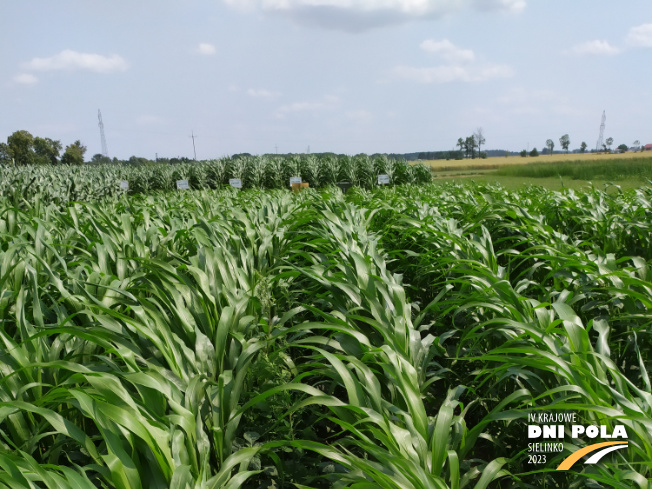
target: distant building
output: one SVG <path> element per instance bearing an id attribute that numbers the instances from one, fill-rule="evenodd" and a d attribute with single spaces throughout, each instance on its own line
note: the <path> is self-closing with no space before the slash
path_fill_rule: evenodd
<path id="1" fill-rule="evenodd" d="M 652 151 L 652 144 L 647 144 L 642 148 L 646 151 Z"/>

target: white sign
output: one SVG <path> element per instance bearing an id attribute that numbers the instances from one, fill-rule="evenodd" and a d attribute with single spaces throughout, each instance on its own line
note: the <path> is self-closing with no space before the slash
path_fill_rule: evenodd
<path id="1" fill-rule="evenodd" d="M 233 179 L 229 179 L 229 185 L 235 188 L 241 189 L 242 188 L 242 184 L 241 179 L 237 178 Z"/>
<path id="2" fill-rule="evenodd" d="M 390 183 L 390 179 L 388 175 L 384 174 L 380 174 L 382 175 L 378 175 L 378 184 L 381 185 L 389 184 Z"/>
<path id="3" fill-rule="evenodd" d="M 179 190 L 185 190 L 189 189 L 189 187 L 188 180 L 178 180 L 176 183 L 178 191 Z"/>
<path id="4" fill-rule="evenodd" d="M 129 182 L 125 180 L 121 180 L 123 181 L 120 181 L 120 189 L 123 190 L 128 190 L 129 188 Z"/>
<path id="5" fill-rule="evenodd" d="M 302 181 L 301 177 L 291 177 L 290 180 L 290 186 L 295 183 L 298 184 L 302 183 Z"/>

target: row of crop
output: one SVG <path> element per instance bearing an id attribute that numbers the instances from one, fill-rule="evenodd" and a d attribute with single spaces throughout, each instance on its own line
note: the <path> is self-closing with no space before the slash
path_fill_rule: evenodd
<path id="1" fill-rule="evenodd" d="M 562 194 L 535 189 L 514 193 L 495 187 L 426 186 L 316 193 L 206 191 L 132 196 L 111 202 L 58 205 L 32 204 L 20 210 L 0 196 L 0 336 L 6 347 L 0 355 L 0 487 L 30 487 L 180 487 L 376 487 L 395 488 L 580 487 L 590 480 L 608 487 L 645 487 L 651 478 L 650 319 L 652 284 L 647 277 L 649 232 L 652 192 Z M 564 453 L 550 455 L 546 466 L 527 465 L 526 415 L 539 410 L 578 413 L 583 423 L 626 425 L 631 447 L 597 466 L 579 465 L 570 473 L 554 472 L 556 462 L 592 440 L 567 440 Z M 614 244 L 613 234 L 627 236 Z"/>
<path id="2" fill-rule="evenodd" d="M 44 200 L 62 203 L 73 201 L 88 201 L 118 196 L 125 192 L 121 187 L 121 182 L 126 181 L 128 186 L 127 193 L 132 194 L 175 190 L 177 181 L 187 179 L 190 189 L 215 189 L 228 185 L 230 179 L 240 179 L 244 188 L 274 189 L 289 188 L 290 177 L 299 177 L 312 187 L 319 188 L 346 182 L 365 188 L 374 188 L 378 183 L 378 175 L 387 175 L 391 184 L 423 184 L 431 181 L 430 170 L 422 165 L 412 165 L 404 161 L 389 159 L 384 156 L 370 157 L 366 155 L 348 156 L 329 156 L 298 155 L 285 158 L 268 156 L 230 158 L 174 165 L 165 164 L 135 167 L 111 165 L 99 165 L 80 167 L 58 166 L 38 166 L 24 167 L 0 166 L 0 186 L 3 195 L 11 195 L 15 202 L 39 197 Z"/>

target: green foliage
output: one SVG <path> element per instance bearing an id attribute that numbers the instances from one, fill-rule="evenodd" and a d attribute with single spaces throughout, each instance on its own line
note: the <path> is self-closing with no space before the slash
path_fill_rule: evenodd
<path id="1" fill-rule="evenodd" d="M 298 193 L 253 188 L 273 177 L 267 170 L 281 160 L 245 156 L 193 165 L 118 167 L 21 168 L 2 177 L 38 181 L 38 193 L 20 188 L 29 198 L 0 194 L 0 426 L 0 487 L 94 488 L 223 488 L 296 487 L 445 489 L 503 487 L 600 487 L 642 488 L 652 481 L 651 312 L 652 188 L 629 192 L 551 192 L 535 186 L 513 193 L 496 186 L 399 186 L 353 190 L 345 195 L 330 187 Z M 543 409 L 550 413 L 576 411 L 584 424 L 626 424 L 630 446 L 595 465 L 577 465 L 570 473 L 555 472 L 555 464 L 588 441 L 567 439 L 562 453 L 553 455 L 543 471 L 527 464 L 526 414 Z M 428 181 L 417 165 L 362 155 L 339 160 L 338 172 L 363 181 L 372 173 L 385 172 L 395 180 Z M 175 180 L 186 175 L 195 188 L 222 182 L 239 174 L 251 189 L 241 192 L 229 189 L 147 193 L 153 186 L 172 190 Z M 101 176 L 113 180 L 129 171 L 138 195 L 83 193 Z M 335 167 L 314 172 L 312 159 L 293 158 L 287 165 L 307 178 L 333 178 Z M 42 179 L 56 187 L 69 179 L 78 202 L 54 201 Z"/>
<path id="2" fill-rule="evenodd" d="M 33 148 L 34 144 L 34 138 L 27 130 L 19 130 L 10 135 L 7 139 L 7 143 L 9 155 L 15 162 L 18 165 L 30 165 L 35 163 Z"/>
<path id="3" fill-rule="evenodd" d="M 84 165 L 84 155 L 87 148 L 81 144 L 82 143 L 78 140 L 73 143 L 67 146 L 63 155 L 61 159 L 61 164 L 72 165 Z"/>
<path id="4" fill-rule="evenodd" d="M 535 157 L 539 156 L 539 153 L 535 146 L 530 152 L 529 155 L 533 157 Z"/>
<path id="5" fill-rule="evenodd" d="M 62 146 L 60 141 L 56 140 L 56 141 L 49 138 L 45 138 L 35 137 L 33 143 L 35 156 L 34 161 L 36 164 L 47 165 L 56 165 L 59 161 L 59 157 Z"/>
<path id="6" fill-rule="evenodd" d="M 562 148 L 564 150 L 565 150 L 567 154 L 569 149 L 570 143 L 570 139 L 568 134 L 564 134 L 564 135 L 560 137 L 559 141 Z"/>
<path id="7" fill-rule="evenodd" d="M 133 194 L 176 190 L 176 180 L 188 179 L 191 189 L 216 189 L 226 186 L 230 178 L 241 178 L 245 188 L 289 188 L 290 177 L 299 176 L 313 188 L 327 187 L 341 181 L 347 181 L 367 189 L 375 188 L 378 174 L 387 174 L 392 184 L 430 183 L 432 179 L 430 169 L 422 164 L 411 164 L 402 160 L 398 161 L 382 156 L 372 158 L 366 155 L 351 157 L 296 155 L 286 159 L 271 156 L 227 158 L 174 165 L 156 164 L 132 156 L 130 165 L 100 164 L 80 165 L 85 148 L 76 143 L 67 148 L 67 152 L 62 158 L 62 162 L 70 165 L 53 167 L 48 165 L 19 167 L 7 166 L 0 167 L 0 183 L 13 190 L 18 203 L 23 199 L 30 200 L 39 195 L 44 201 L 61 203 L 73 200 L 85 200 L 122 195 L 118 182 L 125 180 L 129 182 L 128 193 Z"/>
<path id="8" fill-rule="evenodd" d="M 586 161 L 564 161 L 552 163 L 542 163 L 526 165 L 517 165 L 500 168 L 496 171 L 496 175 L 538 178 L 563 177 L 575 180 L 603 180 L 619 181 L 627 178 L 638 177 L 643 181 L 647 179 L 652 179 L 652 157 L 648 158 L 626 159 L 613 158 L 605 161 L 596 160 Z"/>
<path id="9" fill-rule="evenodd" d="M 7 143 L 0 143 L 0 164 L 13 164 L 25 166 L 28 165 L 56 165 L 59 161 L 59 157 L 62 146 L 60 141 L 47 138 L 35 137 L 27 131 L 21 130 L 13 133 L 7 139 Z"/>
<path id="10" fill-rule="evenodd" d="M 554 142 L 552 139 L 548 139 L 546 142 L 546 148 L 548 149 L 548 153 L 551 155 L 553 154 L 554 146 Z"/>

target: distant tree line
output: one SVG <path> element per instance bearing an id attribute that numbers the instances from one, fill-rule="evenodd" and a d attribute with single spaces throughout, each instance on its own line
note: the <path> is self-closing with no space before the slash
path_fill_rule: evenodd
<path id="1" fill-rule="evenodd" d="M 11 134 L 7 139 L 7 143 L 0 143 L 0 164 L 13 164 L 23 166 L 23 165 L 64 164 L 75 165 L 84 163 L 84 155 L 86 151 L 86 147 L 78 140 L 66 146 L 65 150 L 62 155 L 61 152 L 63 147 L 61 141 L 48 138 L 35 137 L 26 130 L 19 130 Z"/>
<path id="2" fill-rule="evenodd" d="M 85 162 L 84 158 L 87 148 L 78 140 L 66 146 L 64 151 L 61 141 L 35 136 L 25 130 L 18 130 L 9 136 L 6 143 L 0 141 L 0 164 L 30 165 L 59 164 L 76 165 L 87 164 L 114 164 L 136 166 L 152 165 L 158 163 L 175 164 L 190 163 L 195 160 L 182 156 L 170 158 L 166 157 L 151 159 L 135 156 L 126 159 L 110 158 L 101 154 L 94 154 L 89 161 Z M 408 153 L 373 153 L 370 157 L 385 156 L 391 159 L 408 161 L 427 160 L 457 160 L 517 155 L 528 156 L 550 155 L 561 151 L 554 151 L 555 145 L 553 139 L 548 139 L 540 152 L 535 147 L 531 151 L 511 152 L 503 149 L 482 151 L 482 147 L 486 142 L 482 128 L 478 128 L 472 135 L 457 140 L 456 149 L 449 151 L 424 151 Z M 559 138 L 560 146 L 565 153 L 569 153 L 570 138 L 567 133 Z M 618 145 L 617 150 L 622 153 L 631 149 L 644 150 L 637 139 L 631 148 L 624 144 Z M 311 153 L 318 157 L 343 157 L 348 155 L 329 152 Z M 611 152 L 613 138 L 609 137 L 601 149 L 606 152 Z M 585 153 L 588 147 L 586 142 L 582 142 L 579 149 L 573 150 L 573 153 Z M 253 157 L 251 153 L 241 153 L 230 156 L 235 159 Z M 262 155 L 287 158 L 296 155 L 293 153 L 275 154 Z"/>

